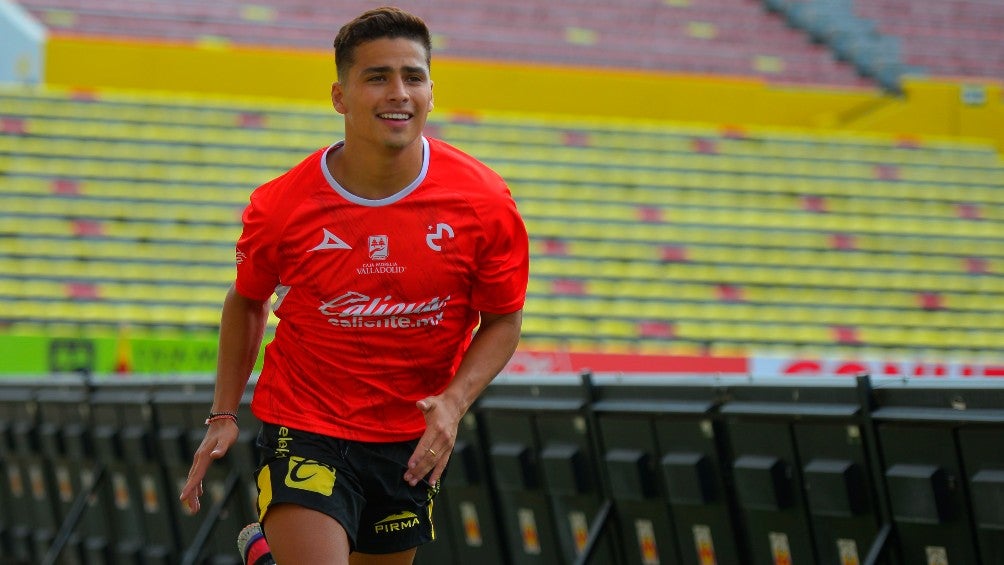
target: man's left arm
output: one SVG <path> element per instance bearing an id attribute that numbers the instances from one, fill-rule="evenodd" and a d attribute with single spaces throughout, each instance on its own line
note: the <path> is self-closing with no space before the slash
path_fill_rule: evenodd
<path id="1" fill-rule="evenodd" d="M 451 382 L 441 395 L 427 397 L 417 402 L 417 406 L 424 414 L 427 427 L 409 461 L 409 468 L 403 478 L 413 486 L 431 471 L 430 483 L 437 484 L 445 469 L 454 446 L 460 421 L 478 397 L 505 366 L 513 355 L 519 340 L 522 321 L 522 309 L 508 314 L 481 313 L 481 322 Z"/>

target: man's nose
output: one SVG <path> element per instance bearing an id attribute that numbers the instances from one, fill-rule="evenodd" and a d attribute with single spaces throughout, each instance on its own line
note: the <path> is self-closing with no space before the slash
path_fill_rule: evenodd
<path id="1" fill-rule="evenodd" d="M 407 101 L 409 97 L 408 91 L 406 87 L 405 82 L 402 77 L 395 77 L 390 80 L 390 84 L 389 99 L 397 101 Z"/>

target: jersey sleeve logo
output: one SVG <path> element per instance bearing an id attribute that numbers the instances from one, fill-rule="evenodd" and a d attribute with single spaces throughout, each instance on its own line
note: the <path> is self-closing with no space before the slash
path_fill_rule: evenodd
<path id="1" fill-rule="evenodd" d="M 429 226 L 430 233 L 426 235 L 426 242 L 429 248 L 438 252 L 442 250 L 440 243 L 445 239 L 451 239 L 455 236 L 454 231 L 450 225 L 445 223 L 437 223 L 435 227 Z"/>
<path id="2" fill-rule="evenodd" d="M 310 252 L 324 250 L 337 249 L 350 250 L 353 248 L 340 238 L 327 229 L 322 227 L 323 233 L 323 238 L 321 243 L 307 251 Z"/>

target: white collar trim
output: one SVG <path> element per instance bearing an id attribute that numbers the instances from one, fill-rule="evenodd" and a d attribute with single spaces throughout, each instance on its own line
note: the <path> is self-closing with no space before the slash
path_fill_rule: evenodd
<path id="1" fill-rule="evenodd" d="M 421 171 L 415 179 L 401 190 L 390 196 L 380 199 L 369 199 L 358 196 L 350 192 L 340 185 L 332 176 L 326 164 L 328 154 L 332 151 L 341 148 L 344 144 L 344 140 L 334 143 L 325 150 L 319 162 L 324 176 L 331 188 L 347 200 L 358 205 L 376 207 L 392 204 L 406 197 L 418 187 L 427 176 L 430 156 L 429 141 L 422 135 L 423 153 L 423 159 Z"/>

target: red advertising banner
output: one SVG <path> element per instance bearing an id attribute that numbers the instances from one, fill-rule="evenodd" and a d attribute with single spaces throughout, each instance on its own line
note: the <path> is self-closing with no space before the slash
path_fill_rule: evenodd
<path id="1" fill-rule="evenodd" d="M 768 356 L 754 355 L 749 357 L 731 356 L 685 356 L 614 354 L 520 349 L 514 356 L 503 372 L 511 374 L 558 374 L 577 373 L 588 370 L 594 373 L 646 373 L 680 375 L 750 375 L 754 377 L 776 377 L 793 376 L 808 377 L 853 376 L 866 373 L 874 377 L 933 378 L 1004 378 L 1004 361 L 938 361 L 906 359 L 833 358 Z"/>
<path id="2" fill-rule="evenodd" d="M 752 356 L 750 360 L 750 373 L 755 377 L 804 376 L 852 376 L 865 373 L 874 376 L 911 378 L 920 377 L 946 378 L 997 377 L 1004 377 L 1004 362 L 967 362 L 955 361 L 949 362 L 897 359 L 832 359 L 762 356 Z"/>
<path id="3" fill-rule="evenodd" d="M 749 363 L 747 357 L 643 355 L 591 353 L 560 351 L 541 351 L 520 349 L 514 356 L 503 372 L 513 374 L 537 374 L 581 372 L 587 370 L 597 373 L 644 373 L 677 374 L 748 374 Z"/>

